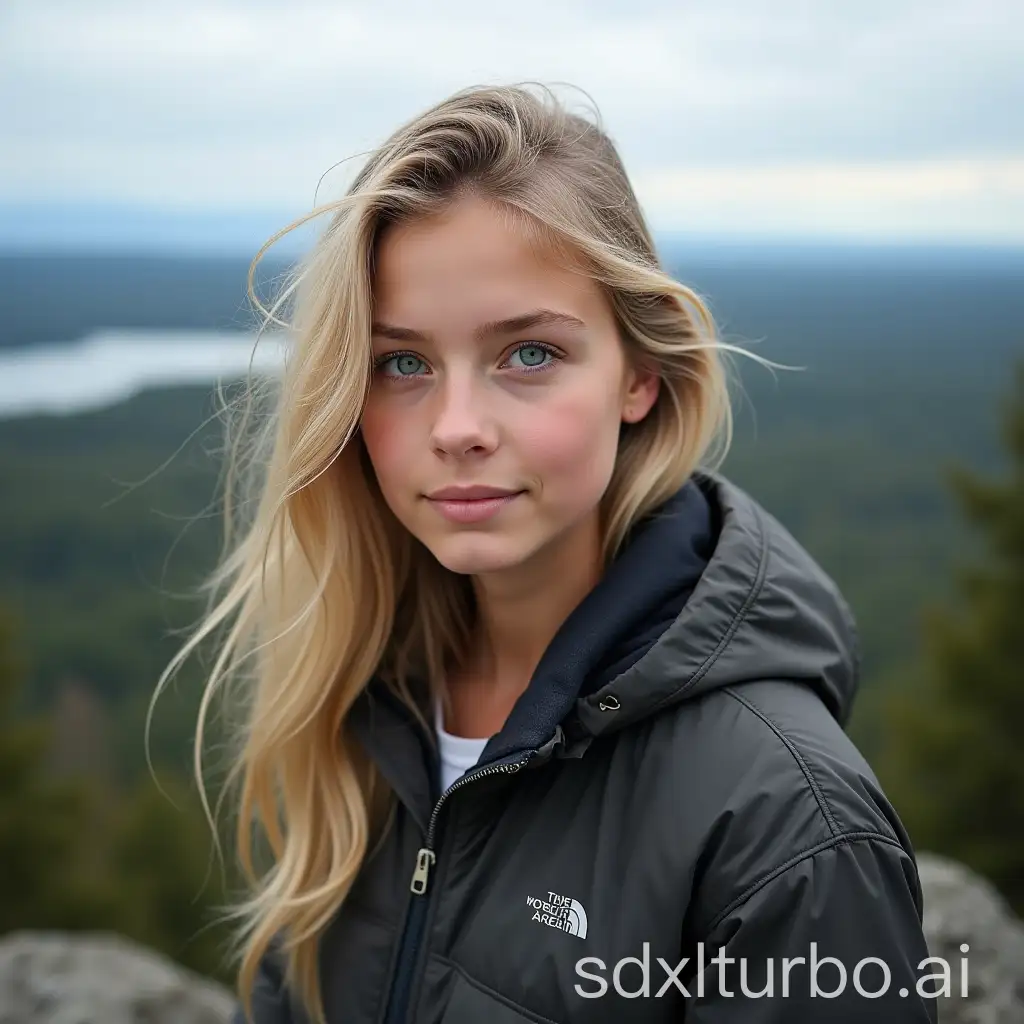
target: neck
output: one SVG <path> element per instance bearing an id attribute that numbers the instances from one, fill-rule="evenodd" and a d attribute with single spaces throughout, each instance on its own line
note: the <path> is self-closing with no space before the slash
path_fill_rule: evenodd
<path id="1" fill-rule="evenodd" d="M 473 647 L 459 674 L 481 687 L 493 698 L 505 698 L 512 704 L 526 688 L 543 654 L 563 622 L 598 581 L 601 574 L 600 540 L 597 510 L 554 543 L 514 569 L 475 576 L 473 580 L 479 616 Z"/>

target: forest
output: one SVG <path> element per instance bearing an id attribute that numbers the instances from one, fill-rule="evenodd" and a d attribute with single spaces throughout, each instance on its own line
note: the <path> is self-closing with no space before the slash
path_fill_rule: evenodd
<path id="1" fill-rule="evenodd" d="M 850 732 L 882 779 L 918 847 L 959 857 L 994 880 L 1020 913 L 1024 910 L 1024 629 L 1024 307 L 1021 257 L 896 253 L 691 253 L 681 247 L 672 254 L 674 272 L 708 299 L 726 340 L 793 368 L 775 371 L 735 358 L 735 439 L 722 471 L 777 516 L 835 579 L 853 607 L 864 643 L 863 680 Z M 112 407 L 68 416 L 30 416 L 0 421 L 0 770 L 10 782 L 0 795 L 0 932 L 19 927 L 109 927 L 148 943 L 209 975 L 231 979 L 215 914 L 238 880 L 216 860 L 190 775 L 194 726 L 204 665 L 191 662 L 155 706 L 147 758 L 145 719 L 156 680 L 201 609 L 195 589 L 220 552 L 218 476 L 223 439 L 208 387 L 150 389 Z M 243 262 L 52 258 L 0 257 L 0 348 L 77 338 L 98 326 L 248 327 L 253 322 L 244 302 Z M 260 281 L 267 286 L 284 268 L 272 264 Z"/>

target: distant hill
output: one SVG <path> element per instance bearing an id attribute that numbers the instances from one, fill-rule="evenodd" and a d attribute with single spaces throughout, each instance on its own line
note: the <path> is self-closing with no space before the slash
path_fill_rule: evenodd
<path id="1" fill-rule="evenodd" d="M 1024 250 L 803 245 L 744 245 L 666 239 L 661 248 L 666 263 L 679 278 L 707 296 L 727 335 L 766 340 L 759 350 L 774 358 L 817 357 L 825 347 L 845 350 L 858 362 L 869 352 L 887 352 L 894 344 L 923 359 L 940 349 L 951 355 L 982 347 L 1004 353 L 1020 347 L 1018 327 L 1024 320 Z M 245 289 L 249 260 L 243 257 L 97 253 L 0 252 L 0 348 L 74 340 L 97 328 L 249 329 L 254 324 Z M 267 257 L 260 266 L 259 294 L 290 265 L 285 259 Z"/>
<path id="2" fill-rule="evenodd" d="M 157 328 L 249 330 L 255 323 L 245 290 L 249 263 L 244 259 L 121 255 L 44 255 L 34 254 L 0 255 L 0 347 L 30 346 L 34 344 L 73 341 L 98 328 Z M 287 262 L 267 260 L 258 277 L 259 294 L 264 295 L 268 283 L 288 269 Z"/>

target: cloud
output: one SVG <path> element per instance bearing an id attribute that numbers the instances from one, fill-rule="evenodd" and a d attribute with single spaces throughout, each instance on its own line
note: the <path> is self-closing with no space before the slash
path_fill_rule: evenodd
<path id="1" fill-rule="evenodd" d="M 734 167 L 681 169 L 646 172 L 636 177 L 635 185 L 652 217 L 666 230 L 758 235 L 843 236 L 859 238 L 891 236 L 938 239 L 952 235 L 1005 242 L 1024 241 L 1024 162 L 1024 158 L 874 162 L 860 165 L 846 163 L 774 165 L 754 170 Z"/>
<path id="2" fill-rule="evenodd" d="M 520 0 L 516 5 L 370 0 L 345 5 L 218 0 L 162 4 L 10 0 L 0 11 L 0 104 L 5 142 L 0 153 L 0 199 L 118 200 L 169 205 L 308 205 L 320 174 L 339 160 L 367 151 L 399 123 L 453 90 L 472 83 L 535 79 L 575 83 L 594 98 L 652 215 L 732 229 L 808 224 L 826 230 L 920 230 L 1024 235 L 1020 177 L 1024 146 L 1018 113 L 1024 106 L 1024 22 L 1018 0 L 892 0 L 785 0 L 771 5 L 751 0 L 652 0 L 641 5 L 607 0 Z"/>

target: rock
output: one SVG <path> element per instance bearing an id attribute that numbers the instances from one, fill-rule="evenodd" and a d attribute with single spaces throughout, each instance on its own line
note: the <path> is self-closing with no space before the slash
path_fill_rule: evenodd
<path id="1" fill-rule="evenodd" d="M 1024 1024 L 1024 927 L 991 884 L 956 861 L 923 852 L 917 858 L 924 895 L 924 928 L 931 955 L 943 958 L 952 968 L 951 998 L 940 1000 L 940 1024 Z M 967 998 L 960 996 L 960 961 L 967 958 Z M 970 947 L 966 953 L 961 951 L 962 943 Z"/>
<path id="2" fill-rule="evenodd" d="M 158 1024 L 228 1024 L 235 1005 L 231 991 L 181 967 L 165 957 L 115 935 L 104 933 L 61 933 L 22 931 L 6 935 L 0 942 L 0 1024 Z"/>

